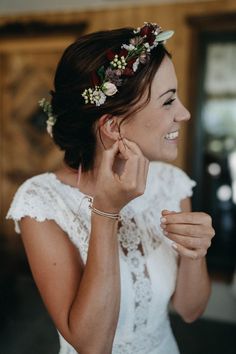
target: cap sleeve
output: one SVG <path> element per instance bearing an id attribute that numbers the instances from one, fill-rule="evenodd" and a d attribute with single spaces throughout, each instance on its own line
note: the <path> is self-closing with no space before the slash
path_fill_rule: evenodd
<path id="1" fill-rule="evenodd" d="M 15 226 L 15 231 L 20 234 L 19 221 L 20 219 L 28 215 L 38 221 L 44 221 L 47 219 L 55 219 L 55 216 L 53 204 L 51 200 L 49 191 L 47 191 L 45 187 L 32 178 L 23 183 L 19 188 L 15 194 L 10 207 L 5 218 L 14 220 Z"/>
<path id="2" fill-rule="evenodd" d="M 173 179 L 174 183 L 173 184 L 173 193 L 174 191 L 176 197 L 179 201 L 188 197 L 191 197 L 193 194 L 193 189 L 196 185 L 196 182 L 189 177 L 184 171 L 179 168 L 175 166 L 172 167 Z"/>
<path id="3" fill-rule="evenodd" d="M 193 187 L 196 186 L 196 182 L 189 177 L 183 170 L 173 165 L 167 163 L 161 162 L 152 163 L 150 179 L 150 186 L 152 186 L 151 193 L 154 194 L 154 189 L 160 200 L 160 194 L 164 198 L 175 201 L 178 203 L 183 199 L 187 198 L 192 196 L 193 192 Z"/>

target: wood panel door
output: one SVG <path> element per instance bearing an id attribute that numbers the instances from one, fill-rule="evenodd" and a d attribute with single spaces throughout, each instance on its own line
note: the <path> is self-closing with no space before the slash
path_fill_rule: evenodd
<path id="1" fill-rule="evenodd" d="M 5 219 L 6 214 L 14 194 L 20 184 L 28 178 L 34 175 L 55 169 L 61 163 L 62 157 L 62 153 L 53 143 L 50 137 L 46 132 L 46 117 L 38 105 L 39 99 L 43 97 L 49 97 L 49 92 L 53 87 L 53 79 L 57 63 L 64 49 L 75 39 L 75 35 L 72 34 L 63 36 L 39 36 L 32 38 L 6 38 L 0 42 L 0 121 L 1 127 L 0 146 L 1 152 L 0 156 L 1 180 L 0 187 L 1 199 L 1 219 L 0 234 L 6 236 L 8 241 L 16 239 L 13 222 Z"/>

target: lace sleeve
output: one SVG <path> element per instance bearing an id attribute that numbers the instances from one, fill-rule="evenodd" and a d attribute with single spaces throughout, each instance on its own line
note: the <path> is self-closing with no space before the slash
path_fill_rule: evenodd
<path id="1" fill-rule="evenodd" d="M 176 201 L 178 203 L 183 199 L 187 198 L 192 196 L 193 192 L 193 188 L 197 183 L 189 177 L 184 171 L 177 167 L 173 165 L 167 163 L 161 162 L 156 162 L 152 164 L 151 171 L 150 184 L 152 187 L 152 192 L 154 195 L 153 188 L 157 190 L 158 198 L 160 199 L 160 189 L 162 190 L 162 194 L 163 198 L 165 198 Z M 159 195 L 158 193 L 159 189 Z"/>
<path id="2" fill-rule="evenodd" d="M 196 182 L 189 177 L 184 171 L 177 167 L 173 166 L 173 182 L 174 180 L 173 187 L 173 191 L 175 194 L 176 198 L 180 201 L 185 198 L 190 197 L 193 195 L 193 187 L 197 186 L 196 185 Z"/>
<path id="3" fill-rule="evenodd" d="M 15 231 L 20 234 L 19 220 L 25 216 L 29 216 L 39 221 L 44 221 L 47 219 L 55 219 L 55 215 L 54 208 L 50 200 L 50 195 L 45 191 L 43 187 L 38 184 L 31 179 L 29 179 L 21 185 L 14 196 L 9 210 L 6 216 L 7 219 L 13 219 L 15 224 Z"/>

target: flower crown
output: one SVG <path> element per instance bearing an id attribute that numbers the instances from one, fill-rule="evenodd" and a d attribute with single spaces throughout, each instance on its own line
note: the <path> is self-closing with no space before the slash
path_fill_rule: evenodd
<path id="1" fill-rule="evenodd" d="M 151 50 L 156 47 L 159 43 L 163 43 L 173 35 L 175 31 L 164 31 L 155 23 L 144 22 L 143 26 L 133 31 L 134 37 L 129 40 L 129 44 L 122 44 L 120 51 L 116 53 L 109 49 L 106 54 L 109 64 L 105 66 L 101 66 L 97 71 L 92 73 L 92 76 L 94 87 L 85 89 L 82 94 L 86 104 L 90 103 L 99 106 L 105 103 L 107 97 L 115 95 L 118 91 L 118 87 L 123 85 L 125 80 L 135 74 L 140 64 L 144 65 L 149 61 Z M 44 97 L 39 101 L 39 105 L 48 116 L 47 122 L 47 131 L 52 138 L 52 128 L 56 122 L 57 117 L 53 113 L 51 104 Z"/>
<path id="2" fill-rule="evenodd" d="M 134 30 L 134 37 L 129 40 L 129 44 L 122 44 L 121 49 L 118 54 L 109 49 L 106 56 L 109 61 L 108 66 L 101 66 L 96 72 L 92 73 L 92 78 L 94 83 L 94 87 L 85 89 L 82 95 L 86 104 L 90 103 L 99 106 L 105 103 L 107 96 L 114 96 L 118 91 L 118 87 L 123 85 L 125 79 L 135 74 L 140 64 L 145 64 L 149 61 L 151 50 L 156 47 L 159 43 L 163 43 L 173 35 L 175 31 L 162 31 L 161 27 L 154 23 L 145 22 L 143 27 Z"/>

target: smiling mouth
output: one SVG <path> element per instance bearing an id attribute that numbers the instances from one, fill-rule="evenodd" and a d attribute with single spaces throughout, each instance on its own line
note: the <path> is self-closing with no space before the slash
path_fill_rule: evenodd
<path id="1" fill-rule="evenodd" d="M 177 139 L 179 135 L 179 131 L 175 131 L 167 134 L 166 135 L 164 138 L 167 140 L 173 140 Z"/>

